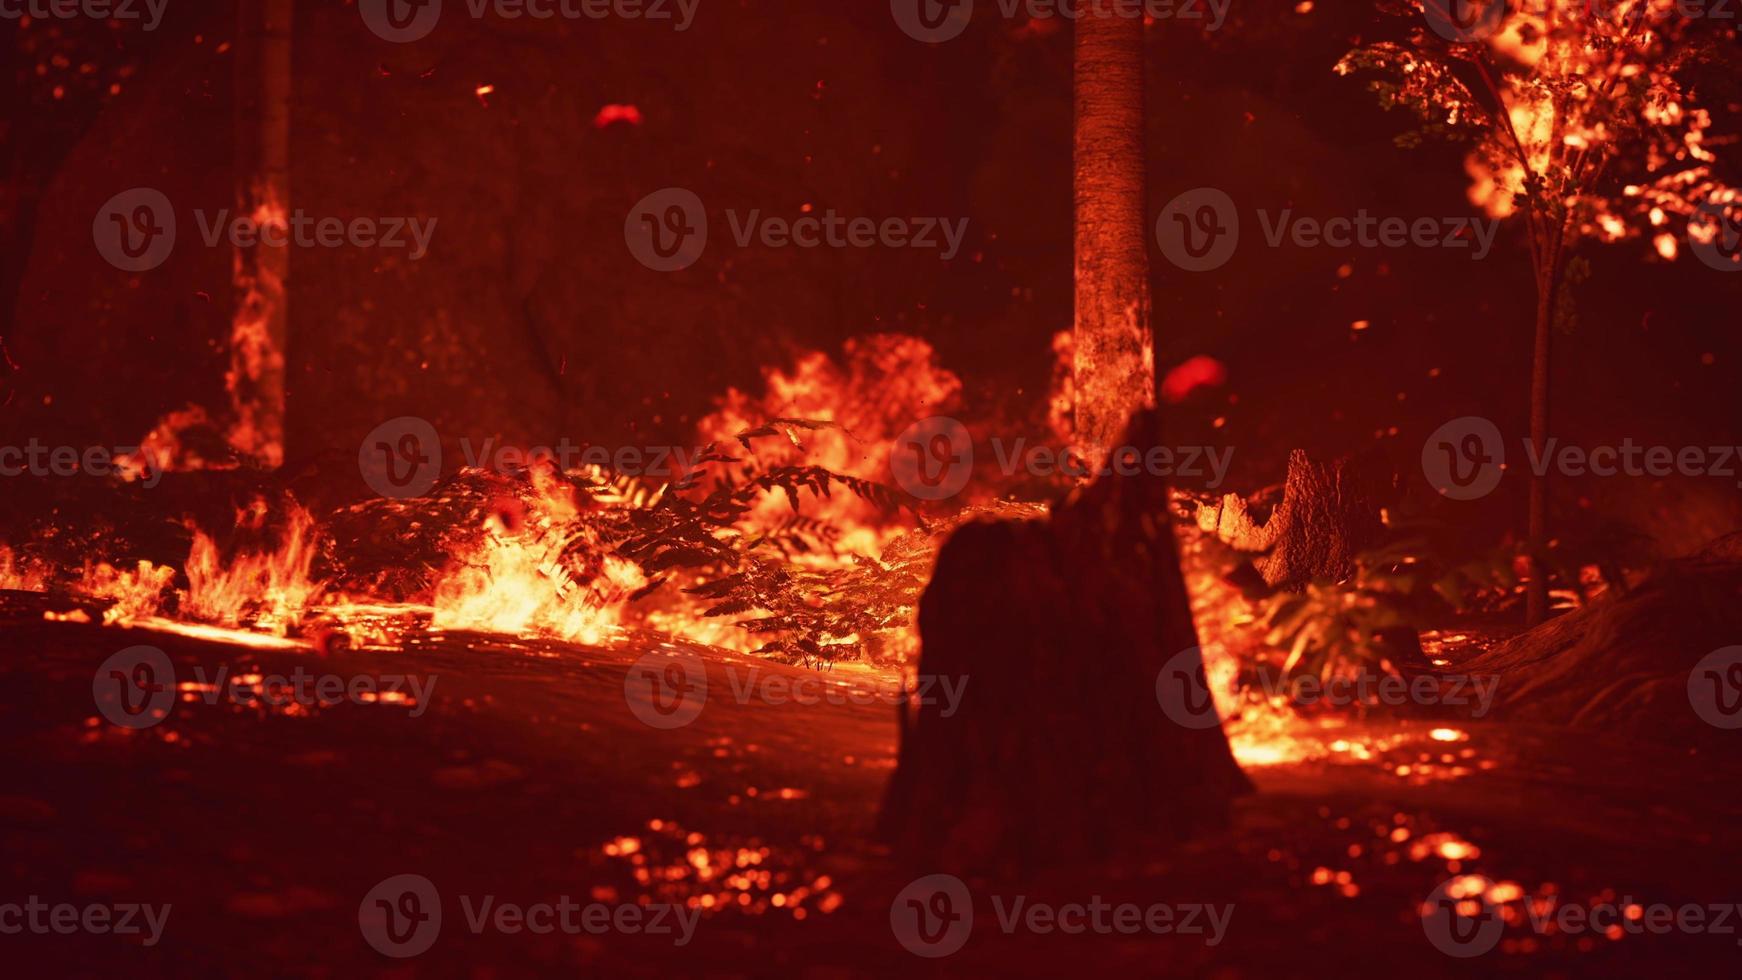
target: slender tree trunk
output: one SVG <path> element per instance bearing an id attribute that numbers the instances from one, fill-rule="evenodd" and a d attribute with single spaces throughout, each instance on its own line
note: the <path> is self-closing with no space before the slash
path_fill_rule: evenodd
<path id="1" fill-rule="evenodd" d="M 0 22 L 0 50 L 7 54 L 8 66 L 0 71 L 0 167 L 0 230 L 0 296 L 0 409 L 9 404 L 13 397 L 12 376 L 15 370 L 5 343 L 12 332 L 18 290 L 30 244 L 31 219 L 29 203 L 36 195 L 26 192 L 25 181 L 32 178 L 24 162 L 21 140 L 24 119 L 29 109 L 17 19 L 9 17 Z"/>
<path id="2" fill-rule="evenodd" d="M 292 2 L 288 0 L 239 0 L 235 117 L 235 195 L 237 212 L 288 235 L 290 212 L 289 178 Z M 264 466 L 277 467 L 283 463 L 286 404 L 285 363 L 288 335 L 287 299 L 290 268 L 290 243 L 262 244 L 236 249 L 233 274 L 236 308 L 232 329 L 232 362 L 226 380 L 233 407 L 228 439 L 233 448 Z"/>
<path id="3" fill-rule="evenodd" d="M 1537 301 L 1532 366 L 1530 436 L 1537 460 L 1545 459 L 1549 428 L 1551 343 L 1560 278 L 1562 235 L 1558 228 L 1546 244 L 1543 265 L 1537 276 Z M 1527 537 L 1529 579 L 1526 613 L 1527 626 L 1537 626 L 1546 620 L 1548 608 L 1547 570 L 1542 556 L 1546 550 L 1548 538 L 1547 518 L 1548 468 L 1544 466 L 1540 472 L 1533 470 L 1529 491 Z"/>
<path id="4" fill-rule="evenodd" d="M 1144 98 L 1143 17 L 1084 16 L 1075 21 L 1075 347 L 1074 366 L 1076 448 L 1097 471 L 1138 407 L 1154 404 L 1154 350 L 1150 330 L 1144 156 Z"/>

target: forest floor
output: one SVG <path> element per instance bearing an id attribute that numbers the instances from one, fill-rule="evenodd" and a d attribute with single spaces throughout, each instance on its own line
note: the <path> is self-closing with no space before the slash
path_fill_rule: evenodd
<path id="1" fill-rule="evenodd" d="M 1528 920 L 1509 923 L 1498 947 L 1478 959 L 1453 959 L 1427 940 L 1419 906 L 1453 872 L 1476 873 L 1565 901 L 1717 906 L 1742 902 L 1742 762 L 1637 742 L 1476 722 L 1434 736 L 1434 722 L 1372 719 L 1290 734 L 1271 764 L 1247 766 L 1260 791 L 1240 802 L 1230 828 L 1147 865 L 1070 868 L 1018 886 L 975 883 L 973 930 L 959 952 L 937 960 L 916 957 L 891 932 L 891 900 L 920 873 L 899 867 L 871 841 L 871 825 L 895 756 L 897 729 L 888 676 L 857 666 L 820 674 L 836 695 L 813 704 L 781 703 L 780 684 L 816 684 L 818 673 L 704 649 L 709 695 L 695 721 L 672 729 L 644 724 L 624 697 L 631 664 L 664 641 L 644 636 L 605 649 L 452 633 L 408 636 L 400 651 L 263 650 L 154 632 L 44 621 L 39 597 L 0 600 L 0 748 L 7 760 L 0 807 L 5 902 L 170 904 L 159 943 L 115 935 L 0 935 L 0 953 L 18 976 L 256 976 L 795 975 L 1053 974 L 1106 969 L 1175 976 L 1711 975 L 1742 962 L 1737 918 L 1702 932 L 1539 933 Z M 102 720 L 93 703 L 93 673 L 110 655 L 139 643 L 165 650 L 181 682 L 213 672 L 431 678 L 422 703 L 343 703 L 310 709 L 205 702 L 195 689 L 158 725 L 134 731 Z M 1220 937 L 1005 931 L 998 913 L 1018 893 L 1031 903 L 1233 904 Z M 691 936 L 472 930 L 468 920 L 488 895 L 498 904 L 675 902 L 704 904 Z M 428 953 L 391 960 L 365 942 L 358 910 L 377 883 L 401 873 L 426 876 L 442 894 L 442 927 Z"/>

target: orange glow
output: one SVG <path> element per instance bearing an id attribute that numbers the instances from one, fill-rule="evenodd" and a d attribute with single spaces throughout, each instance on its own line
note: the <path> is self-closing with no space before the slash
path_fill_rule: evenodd
<path id="1" fill-rule="evenodd" d="M 762 469 L 783 465 L 818 465 L 839 473 L 889 484 L 889 456 L 897 437 L 916 421 L 954 409 L 961 391 L 960 379 L 937 365 L 934 350 L 922 339 L 900 335 L 877 335 L 846 342 L 844 367 L 820 351 L 800 355 L 791 370 L 765 369 L 766 394 L 759 399 L 730 388 L 714 412 L 697 423 L 697 436 L 701 443 L 714 443 L 744 459 L 744 466 Z M 840 529 L 831 554 L 799 556 L 800 563 L 838 564 L 853 554 L 876 556 L 896 536 L 908 529 L 909 523 L 847 492 L 805 502 L 805 515 Z M 735 435 L 781 417 L 836 422 L 841 428 L 788 431 L 787 439 L 767 438 L 755 441 L 747 454 Z M 750 515 L 750 523 L 762 528 L 777 528 L 786 524 L 794 511 L 784 492 L 763 491 Z"/>
<path id="2" fill-rule="evenodd" d="M 0 590 L 43 591 L 47 588 L 47 576 L 38 568 L 19 562 L 9 548 L 0 545 Z"/>

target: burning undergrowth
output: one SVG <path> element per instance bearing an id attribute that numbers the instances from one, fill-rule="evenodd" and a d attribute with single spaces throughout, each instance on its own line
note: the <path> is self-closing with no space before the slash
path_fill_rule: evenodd
<path id="1" fill-rule="evenodd" d="M 594 464 L 563 469 L 546 457 L 518 466 L 462 468 L 414 499 L 371 498 L 312 513 L 268 473 L 231 469 L 194 475 L 241 503 L 221 511 L 168 515 L 133 482 L 112 489 L 156 506 L 126 508 L 87 528 L 64 510 L 0 556 L 0 588 L 56 593 L 76 609 L 52 616 L 183 631 L 223 629 L 234 643 L 290 643 L 326 651 L 341 646 L 395 646 L 407 629 L 467 631 L 607 644 L 630 630 L 649 630 L 813 666 L 856 660 L 897 667 L 917 659 L 916 611 L 941 543 L 959 526 L 975 519 L 1035 520 L 1067 485 L 1005 481 L 981 467 L 953 499 L 925 504 L 890 486 L 890 454 L 906 427 L 929 415 L 955 413 L 973 434 L 1058 430 L 1057 398 L 1049 416 L 1018 421 L 973 416 L 964 410 L 961 380 L 938 366 L 929 346 L 914 337 L 880 336 L 850 342 L 839 360 L 814 352 L 765 373 L 762 395 L 729 390 L 696 428 L 701 449 L 668 481 L 626 475 Z M 1356 574 L 1283 593 L 1256 580 L 1250 561 L 1201 525 L 1203 499 L 1176 492 L 1174 521 L 1210 685 L 1236 744 L 1287 743 L 1303 707 L 1275 694 L 1266 674 L 1385 672 L 1426 665 L 1379 641 L 1414 624 L 1398 584 L 1411 556 L 1378 552 L 1363 556 Z"/>
<path id="2" fill-rule="evenodd" d="M 593 464 L 562 470 L 547 458 L 516 467 L 462 468 L 418 499 L 369 499 L 314 516 L 267 474 L 225 468 L 209 491 L 241 501 L 227 512 L 166 517 L 147 506 L 90 508 L 109 516 L 82 527 L 70 507 L 36 523 L 17 551 L 0 550 L 0 587 L 56 593 L 81 605 L 71 614 L 114 624 L 214 627 L 314 644 L 391 642 L 391 627 L 468 630 L 603 643 L 622 628 L 643 627 L 795 661 L 822 663 L 843 659 L 901 660 L 913 649 L 913 613 L 941 538 L 965 519 L 1013 508 L 972 489 L 959 508 L 922 516 L 911 498 L 887 485 L 890 449 L 903 429 L 925 413 L 958 409 L 961 381 L 937 365 L 929 345 L 912 337 L 880 336 L 851 341 L 839 360 L 814 352 L 765 373 L 765 394 L 729 391 L 696 430 L 705 447 L 669 482 L 625 475 Z M 144 499 L 135 484 L 112 487 L 135 502 Z"/>

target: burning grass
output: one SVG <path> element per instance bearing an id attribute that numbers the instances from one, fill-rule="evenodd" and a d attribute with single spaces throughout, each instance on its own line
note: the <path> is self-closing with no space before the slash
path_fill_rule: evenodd
<path id="1" fill-rule="evenodd" d="M 887 336 L 854 341 L 839 362 L 816 353 L 800 357 L 791 369 L 767 371 L 765 395 L 729 391 L 696 429 L 706 448 L 669 484 L 628 476 L 590 465 L 564 471 L 545 458 L 514 469 L 462 469 L 417 500 L 369 499 L 316 516 L 283 491 L 252 494 L 221 530 L 183 524 L 190 537 L 183 561 L 92 560 L 71 574 L 0 548 L 0 587 L 55 592 L 88 604 L 104 624 L 153 628 L 261 645 L 392 648 L 408 630 L 462 631 L 607 644 L 634 630 L 653 630 L 699 643 L 816 665 L 856 659 L 893 672 L 917 659 L 916 612 L 939 548 L 954 529 L 975 519 L 1026 520 L 1045 516 L 1044 504 L 1012 501 L 980 474 L 956 500 L 924 511 L 885 484 L 891 448 L 912 420 L 944 410 L 960 411 L 961 385 L 916 338 Z M 1239 759 L 1250 766 L 1338 756 L 1337 735 L 1302 717 L 1301 707 L 1254 684 L 1255 669 L 1279 665 L 1291 644 L 1297 649 L 1285 670 L 1298 668 L 1299 638 L 1278 633 L 1268 598 L 1246 594 L 1231 576 L 1243 560 L 1196 526 L 1190 499 L 1181 497 L 1173 517 L 1209 682 Z M 1366 605 L 1392 615 L 1377 587 L 1360 580 L 1350 587 L 1379 597 Z M 1333 655 L 1311 661 L 1321 671 L 1340 660 Z M 1341 592 L 1326 592 L 1348 619 Z M 970 429 L 1001 424 L 969 419 Z"/>

